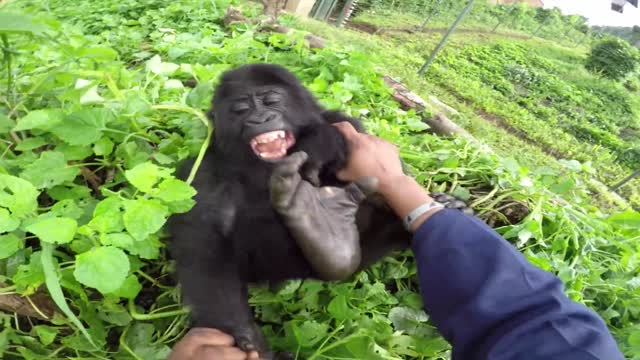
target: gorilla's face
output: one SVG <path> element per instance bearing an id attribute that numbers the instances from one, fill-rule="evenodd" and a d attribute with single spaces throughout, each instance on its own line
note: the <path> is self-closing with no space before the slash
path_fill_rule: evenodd
<path id="1" fill-rule="evenodd" d="M 288 93 L 285 88 L 276 86 L 263 86 L 247 89 L 239 96 L 229 100 L 229 107 L 228 117 L 230 121 L 239 126 L 238 130 L 243 141 L 250 146 L 255 155 L 264 160 L 270 161 L 280 159 L 286 156 L 287 152 L 295 143 L 295 136 L 294 131 L 297 125 L 293 119 L 289 120 L 287 109 L 292 109 L 294 104 L 290 104 Z"/>
<path id="2" fill-rule="evenodd" d="M 273 65 L 258 64 L 241 67 L 226 73 L 217 89 L 213 102 L 213 113 L 217 146 L 223 151 L 236 153 L 249 151 L 259 159 L 268 162 L 278 161 L 286 156 L 289 149 L 296 143 L 296 138 L 304 127 L 322 121 L 321 110 L 306 89 L 285 69 Z"/>

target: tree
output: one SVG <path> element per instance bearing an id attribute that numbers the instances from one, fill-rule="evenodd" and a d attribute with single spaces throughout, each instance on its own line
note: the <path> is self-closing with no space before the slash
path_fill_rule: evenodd
<path id="1" fill-rule="evenodd" d="M 640 55 L 637 50 L 624 40 L 616 38 L 608 38 L 594 45 L 588 58 L 585 67 L 590 71 L 614 80 L 618 80 L 622 79 L 635 70 L 640 60 Z"/>

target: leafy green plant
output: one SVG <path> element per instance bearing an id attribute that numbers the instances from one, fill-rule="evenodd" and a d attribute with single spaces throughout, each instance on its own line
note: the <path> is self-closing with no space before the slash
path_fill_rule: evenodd
<path id="1" fill-rule="evenodd" d="M 202 155 L 211 132 L 204 115 L 218 77 L 225 70 L 248 62 L 267 61 L 288 66 L 324 104 L 363 118 L 368 130 L 397 144 L 410 172 L 430 190 L 448 190 L 470 201 L 482 217 L 517 245 L 534 264 L 556 273 L 566 282 L 568 295 L 595 308 L 608 321 L 624 351 L 631 357 L 637 354 L 638 291 L 638 213 L 629 210 L 608 216 L 591 204 L 591 192 L 581 183 L 597 169 L 616 166 L 601 149 L 594 156 L 605 155 L 599 162 L 565 160 L 553 168 L 530 168 L 513 159 L 503 159 L 485 147 L 460 139 L 446 139 L 423 133 L 425 127 L 417 113 L 398 108 L 368 52 L 339 49 L 310 50 L 304 43 L 304 33 L 270 34 L 243 24 L 224 30 L 220 20 L 228 1 L 105 0 L 101 2 L 54 0 L 46 2 L 9 2 L 11 14 L 28 14 L 47 25 L 36 42 L 30 33 L 9 33 L 11 70 L 0 73 L 0 88 L 14 90 L 0 93 L 0 291 L 0 296 L 50 297 L 61 311 L 46 321 L 0 313 L 0 357 L 19 358 L 163 359 L 187 327 L 188 309 L 183 309 L 177 284 L 172 280 L 173 263 L 166 253 L 166 235 L 162 228 L 169 215 L 190 210 L 194 191 L 188 183 L 197 167 L 181 181 L 174 172 L 181 160 Z M 412 256 L 407 252 L 388 258 L 343 284 L 293 280 L 276 289 L 252 287 L 250 301 L 273 347 L 311 359 L 348 358 L 379 359 L 450 358 L 450 349 L 423 312 Z M 601 98 L 580 87 L 568 86 L 553 76 L 554 65 L 523 48 L 508 46 L 473 46 L 468 53 L 448 53 L 429 77 L 436 84 L 449 83 L 457 93 L 533 133 L 555 127 L 543 123 L 575 105 L 583 106 Z M 622 105 L 612 108 L 622 123 L 605 116 L 595 125 L 614 130 L 633 117 Z M 542 122 L 535 119 L 541 108 L 533 105 L 546 98 L 561 98 Z M 562 132 L 537 135 L 548 144 L 576 141 Z M 561 148 L 569 152 L 591 152 L 582 144 L 579 149 Z M 522 85 L 523 97 L 512 92 Z M 417 44 L 403 41 L 399 49 Z M 520 122 L 507 113 L 522 116 Z"/>
<path id="2" fill-rule="evenodd" d="M 605 77 L 615 80 L 620 80 L 635 70 L 640 62 L 640 55 L 637 49 L 633 48 L 629 43 L 621 39 L 615 38 L 611 38 L 602 41 L 594 45 L 585 65 L 588 70 L 600 74 Z"/>

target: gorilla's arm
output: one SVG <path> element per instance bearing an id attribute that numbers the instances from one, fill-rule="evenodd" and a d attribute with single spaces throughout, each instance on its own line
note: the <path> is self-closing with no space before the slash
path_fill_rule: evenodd
<path id="1" fill-rule="evenodd" d="M 196 198 L 196 205 L 187 216 L 175 216 L 171 219 L 170 226 L 174 237 L 171 248 L 171 253 L 176 262 L 178 278 L 185 296 L 185 302 L 191 309 L 191 314 L 194 326 L 216 328 L 233 336 L 238 346 L 245 351 L 256 350 L 263 352 L 268 347 L 262 333 L 255 323 L 248 302 L 247 283 L 242 277 L 228 239 L 229 234 L 233 227 L 236 209 L 234 204 L 238 204 L 238 193 L 229 185 L 215 187 L 203 180 L 197 181 L 209 176 L 199 176 L 196 180 L 198 191 Z M 205 174 L 207 169 L 201 169 Z"/>
<path id="2" fill-rule="evenodd" d="M 316 274 L 323 280 L 343 280 L 354 274 L 361 264 L 361 252 L 359 235 L 355 218 L 359 204 L 365 197 L 365 193 L 372 192 L 376 184 L 374 180 L 364 181 L 359 184 L 350 184 L 343 188 L 333 187 L 315 187 L 300 178 L 299 169 L 307 158 L 306 153 L 298 152 L 285 159 L 275 168 L 270 180 L 270 189 L 272 205 L 279 214 Z"/>

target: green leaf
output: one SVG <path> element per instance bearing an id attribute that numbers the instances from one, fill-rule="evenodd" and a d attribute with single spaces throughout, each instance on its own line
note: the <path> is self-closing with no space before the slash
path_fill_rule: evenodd
<path id="1" fill-rule="evenodd" d="M 43 325 L 38 325 L 33 328 L 33 330 L 36 334 L 40 340 L 41 343 L 46 346 L 52 344 L 59 331 L 57 328 L 49 326 Z"/>
<path id="2" fill-rule="evenodd" d="M 97 141 L 94 145 L 93 150 L 96 155 L 102 156 L 106 156 L 112 153 L 114 147 L 114 143 L 107 137 L 102 137 L 101 139 Z"/>
<path id="3" fill-rule="evenodd" d="M 61 244 L 70 242 L 73 238 L 77 229 L 77 223 L 75 219 L 64 217 L 50 217 L 37 222 L 28 226 L 26 230 L 34 234 L 44 242 Z"/>
<path id="4" fill-rule="evenodd" d="M 627 210 L 627 211 L 611 215 L 607 220 L 610 223 L 623 227 L 635 229 L 640 229 L 640 213 L 632 210 Z"/>
<path id="5" fill-rule="evenodd" d="M 127 249 L 131 254 L 136 255 L 140 258 L 150 260 L 158 259 L 159 255 L 159 250 L 162 245 L 157 236 L 151 235 L 142 240 L 135 241 L 131 247 Z"/>
<path id="6" fill-rule="evenodd" d="M 64 120 L 51 129 L 52 133 L 62 140 L 71 145 L 88 145 L 97 141 L 102 135 L 102 131 L 111 120 L 113 116 L 111 112 L 107 109 L 99 108 L 87 109 L 80 110 L 66 116 Z"/>
<path id="7" fill-rule="evenodd" d="M 123 222 L 121 208 L 123 205 L 122 201 L 116 197 L 108 197 L 97 204 L 96 208 L 94 209 L 93 218 L 89 224 L 90 227 L 102 233 L 121 232 L 124 228 L 124 224 Z"/>
<path id="8" fill-rule="evenodd" d="M 131 274 L 125 280 L 121 287 L 117 290 L 111 293 L 113 295 L 124 298 L 130 299 L 134 300 L 142 289 L 142 286 L 135 275 Z"/>
<path id="9" fill-rule="evenodd" d="M 101 243 L 104 245 L 113 245 L 120 248 L 124 249 L 128 249 L 132 247 L 135 241 L 129 234 L 125 233 L 113 233 L 104 235 L 101 239 Z"/>
<path id="10" fill-rule="evenodd" d="M 27 151 L 35 149 L 40 147 L 48 143 L 43 137 L 37 137 L 33 138 L 28 138 L 23 141 L 18 145 L 14 148 L 17 150 L 22 151 Z"/>
<path id="11" fill-rule="evenodd" d="M 63 153 L 65 160 L 69 161 L 76 160 L 83 160 L 91 156 L 93 152 L 90 147 L 84 146 L 71 145 L 64 143 L 59 144 L 61 145 L 56 146 L 55 150 L 59 152 Z"/>
<path id="12" fill-rule="evenodd" d="M 13 131 L 19 131 L 35 129 L 44 130 L 48 130 L 50 129 L 63 120 L 63 112 L 57 109 L 42 109 L 30 111 L 27 115 L 17 120 L 17 125 L 13 128 Z"/>
<path id="13" fill-rule="evenodd" d="M 313 347 L 321 341 L 327 336 L 329 328 L 328 324 L 321 324 L 314 320 L 310 320 L 304 322 L 298 326 L 293 327 L 295 337 L 300 347 Z"/>
<path id="14" fill-rule="evenodd" d="M 10 232 L 14 230 L 19 227 L 20 221 L 21 220 L 11 217 L 11 216 L 8 210 L 4 209 L 5 208 L 0 208 L 0 233 L 5 232 Z"/>
<path id="15" fill-rule="evenodd" d="M 42 248 L 41 263 L 45 276 L 47 289 L 54 302 L 58 307 L 80 331 L 89 342 L 92 345 L 97 348 L 91 337 L 82 323 L 70 309 L 67 303 L 61 288 L 57 271 L 53 261 L 53 244 L 42 243 Z"/>
<path id="16" fill-rule="evenodd" d="M 353 310 L 348 305 L 346 296 L 341 294 L 335 297 L 329 304 L 327 308 L 328 312 L 337 320 L 344 320 L 349 319 L 353 317 Z"/>
<path id="17" fill-rule="evenodd" d="M 98 86 L 93 86 L 89 88 L 80 96 L 79 103 L 82 105 L 100 104 L 104 102 L 106 100 L 101 96 L 99 95 L 98 90 Z"/>
<path id="18" fill-rule="evenodd" d="M 77 52 L 78 57 L 84 57 L 91 58 L 97 60 L 107 61 L 111 61 L 115 60 L 118 56 L 118 52 L 111 47 L 101 46 L 93 46 L 89 47 L 83 47 Z"/>
<path id="19" fill-rule="evenodd" d="M 74 180 L 80 170 L 76 167 L 69 167 L 62 153 L 55 151 L 47 151 L 42 153 L 39 159 L 25 167 L 24 171 L 21 173 L 21 177 L 31 182 L 37 188 L 50 188 L 68 181 Z"/>
<path id="20" fill-rule="evenodd" d="M 154 196 L 168 202 L 178 201 L 190 199 L 197 193 L 195 189 L 185 182 L 177 179 L 171 178 L 172 179 L 167 179 L 160 183 L 158 187 L 158 193 Z"/>
<path id="21" fill-rule="evenodd" d="M 4 174 L 0 174 L 0 206 L 3 207 L 8 208 L 13 215 L 13 217 L 20 218 L 35 213 L 38 206 L 37 199 L 39 193 L 33 185 L 27 181 L 14 176 Z"/>
<path id="22" fill-rule="evenodd" d="M 403 331 L 411 335 L 415 335 L 421 331 L 423 324 L 427 322 L 428 318 L 427 314 L 423 310 L 411 309 L 413 308 L 399 306 L 391 309 L 388 316 L 390 321 L 394 324 L 394 328 L 397 330 Z"/>
<path id="23" fill-rule="evenodd" d="M 129 233 L 137 240 L 143 240 L 148 236 L 158 231 L 164 225 L 168 211 L 167 207 L 156 200 L 139 199 L 137 200 L 127 200 L 125 203 L 125 212 L 123 217 L 125 227 Z"/>
<path id="24" fill-rule="evenodd" d="M 41 34 L 48 29 L 42 24 L 34 23 L 33 18 L 22 14 L 6 12 L 0 12 L 0 33 L 22 33 Z"/>
<path id="25" fill-rule="evenodd" d="M 163 75 L 167 76 L 173 74 L 176 70 L 180 68 L 180 66 L 174 63 L 162 62 L 160 56 L 156 55 L 149 60 L 148 60 L 146 64 L 147 70 L 157 75 Z"/>
<path id="26" fill-rule="evenodd" d="M 101 293 L 105 294 L 118 290 L 123 284 L 129 271 L 129 259 L 123 251 L 115 247 L 109 246 L 105 246 L 95 248 L 89 251 L 76 256 L 76 266 L 74 272 L 75 278 L 81 283 L 89 287 L 98 289 Z"/>
<path id="27" fill-rule="evenodd" d="M 0 134 L 5 134 L 9 133 L 14 126 L 14 122 L 10 119 L 4 114 L 0 112 Z"/>
<path id="28" fill-rule="evenodd" d="M 159 167 L 151 162 L 145 162 L 138 165 L 132 169 L 125 171 L 125 175 L 128 181 L 138 189 L 143 192 L 151 192 L 155 184 L 162 178 L 170 176 L 171 170 Z"/>
<path id="29" fill-rule="evenodd" d="M 20 249 L 22 248 L 22 240 L 15 235 L 11 233 L 4 235 L 0 236 L 0 259 L 4 259 L 10 257 Z"/>

